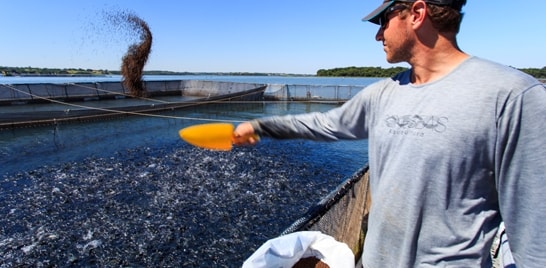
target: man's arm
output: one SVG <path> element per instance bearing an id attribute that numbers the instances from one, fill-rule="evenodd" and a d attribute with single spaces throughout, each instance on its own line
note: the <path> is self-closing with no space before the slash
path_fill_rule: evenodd
<path id="1" fill-rule="evenodd" d="M 517 267 L 546 267 L 546 112 L 546 88 L 541 85 L 536 85 L 515 96 L 506 103 L 497 123 L 498 133 L 496 155 L 496 180 L 499 196 L 500 212 L 506 226 L 506 232 Z"/>

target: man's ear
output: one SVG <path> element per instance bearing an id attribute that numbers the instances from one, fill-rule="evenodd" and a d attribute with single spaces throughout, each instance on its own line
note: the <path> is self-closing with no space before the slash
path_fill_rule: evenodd
<path id="1" fill-rule="evenodd" d="M 410 17 L 413 27 L 420 27 L 425 20 L 427 15 L 427 8 L 428 10 L 426 3 L 423 1 L 416 1 L 410 8 Z"/>

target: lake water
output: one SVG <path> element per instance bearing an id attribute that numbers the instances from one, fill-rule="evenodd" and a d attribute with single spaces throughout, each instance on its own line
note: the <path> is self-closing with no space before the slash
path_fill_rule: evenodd
<path id="1" fill-rule="evenodd" d="M 325 77 L 303 76 L 240 76 L 218 75 L 149 75 L 142 78 L 147 81 L 166 80 L 197 80 L 220 81 L 234 82 L 253 83 L 301 85 L 341 85 L 364 86 L 368 85 L 380 78 L 344 77 Z M 87 77 L 10 77 L 0 76 L 0 84 L 44 83 L 72 83 L 116 81 L 121 81 L 121 76 L 117 75 L 109 76 Z"/>
<path id="2" fill-rule="evenodd" d="M 255 147 L 237 147 L 228 152 L 207 151 L 190 146 L 178 137 L 178 129 L 209 120 L 239 122 L 263 116 L 323 111 L 337 107 L 333 104 L 280 102 L 276 103 L 220 104 L 201 106 L 185 110 L 165 112 L 166 118 L 135 116 L 105 121 L 0 131 L 0 215 L 0 266 L 114 266 L 237 267 L 265 241 L 276 236 L 347 177 L 367 162 L 367 144 L 366 140 L 329 143 L 298 140 L 273 140 L 265 138 Z M 378 80 L 365 78 L 270 77 L 248 76 L 169 76 L 170 79 L 188 79 L 278 84 L 339 85 L 366 85 Z M 97 78 L 68 78 L 0 77 L 0 83 L 75 82 L 95 82 Z M 120 81 L 120 76 L 98 78 L 109 81 Z M 158 80 L 166 76 L 151 76 L 146 80 Z"/>

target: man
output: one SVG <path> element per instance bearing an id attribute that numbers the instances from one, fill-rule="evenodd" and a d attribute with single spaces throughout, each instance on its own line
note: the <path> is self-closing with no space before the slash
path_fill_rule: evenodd
<path id="1" fill-rule="evenodd" d="M 370 85 L 342 106 L 327 112 L 264 118 L 239 124 L 234 132 L 235 143 L 239 145 L 258 142 L 249 136 L 253 134 L 276 138 L 300 138 L 328 141 L 347 139 L 368 139 L 372 205 L 362 261 L 365 267 L 489 267 L 493 264 L 489 252 L 500 222 L 504 221 L 514 260 L 517 267 L 546 267 L 546 155 L 546 88 L 535 79 L 514 69 L 467 54 L 459 49 L 456 39 L 462 17 L 461 9 L 467 0 L 409 0 L 405 1 L 386 1 L 363 20 L 381 25 L 375 40 L 382 42 L 388 63 L 408 62 L 412 68 L 393 77 Z"/>

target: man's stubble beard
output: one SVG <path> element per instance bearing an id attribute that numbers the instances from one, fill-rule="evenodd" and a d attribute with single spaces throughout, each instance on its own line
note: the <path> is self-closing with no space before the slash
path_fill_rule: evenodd
<path id="1" fill-rule="evenodd" d="M 407 31 L 407 29 L 404 33 L 404 36 L 400 38 L 403 40 L 401 44 L 395 47 L 390 47 L 390 54 L 387 54 L 387 62 L 392 63 L 409 62 L 409 61 L 411 57 L 411 53 L 410 52 L 414 46 L 415 42 L 413 39 L 409 38 L 408 39 L 409 35 Z"/>

